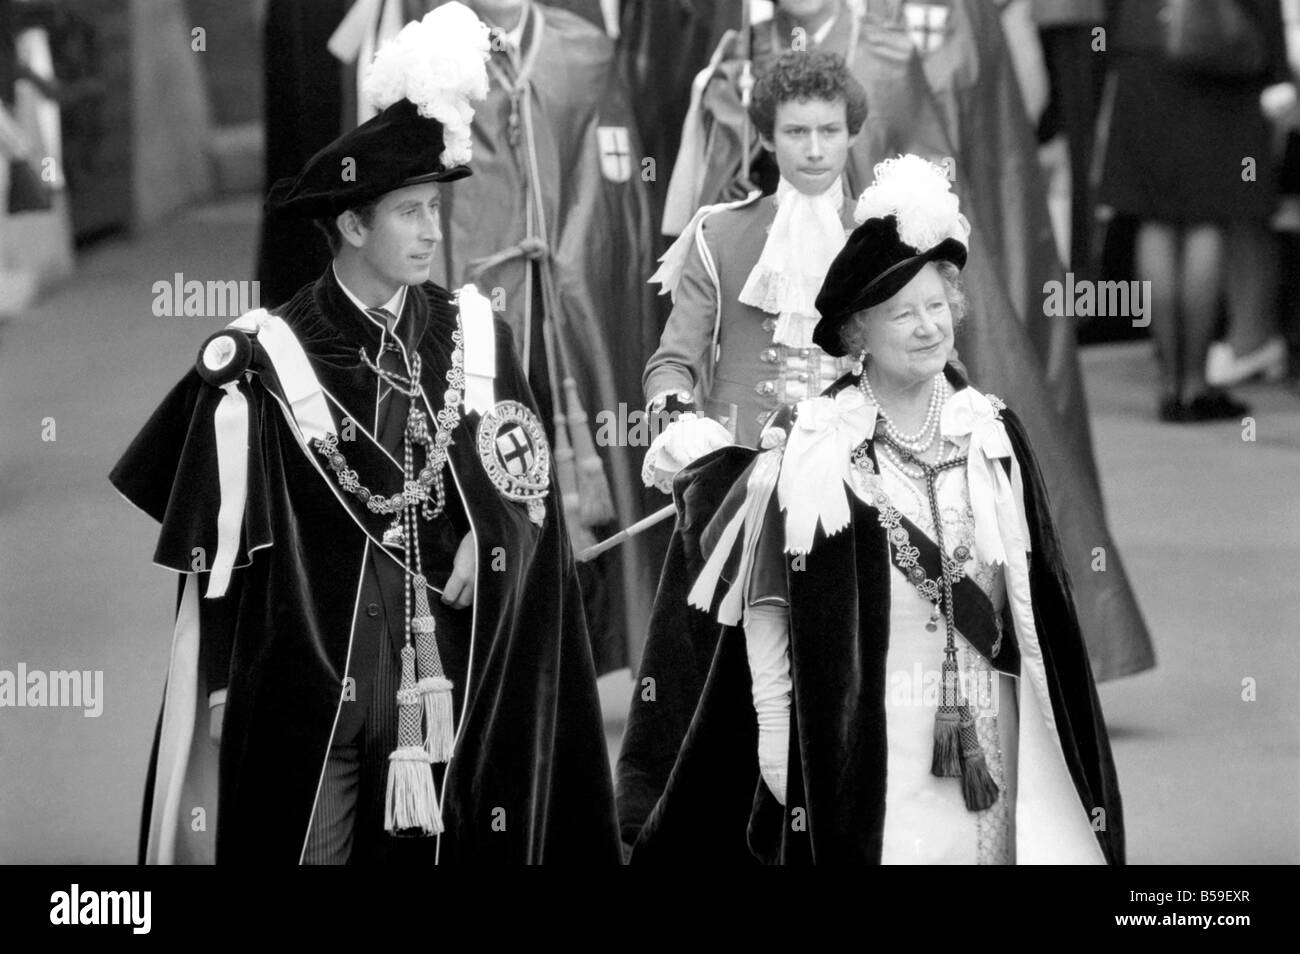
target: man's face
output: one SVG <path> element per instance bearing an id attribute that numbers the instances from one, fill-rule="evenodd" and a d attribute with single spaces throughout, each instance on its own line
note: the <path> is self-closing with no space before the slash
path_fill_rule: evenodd
<path id="1" fill-rule="evenodd" d="M 843 99 L 828 100 L 811 99 L 803 101 L 795 100 L 778 103 L 776 110 L 773 140 L 763 140 L 763 145 L 774 153 L 781 175 L 803 194 L 816 195 L 826 191 L 841 174 L 846 163 L 849 149 L 857 138 L 848 133 L 846 104 Z"/>
<path id="2" fill-rule="evenodd" d="M 435 181 L 400 188 L 383 196 L 377 203 L 369 227 L 361 223 L 359 240 L 348 237 L 368 271 L 387 285 L 417 285 L 428 280 L 435 250 L 442 239 L 439 214 L 440 186 Z"/>

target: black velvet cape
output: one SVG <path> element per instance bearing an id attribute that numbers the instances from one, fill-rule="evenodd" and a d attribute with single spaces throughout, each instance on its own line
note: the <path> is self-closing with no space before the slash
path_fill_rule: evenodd
<path id="1" fill-rule="evenodd" d="M 851 525 L 829 538 L 819 526 L 802 571 L 788 572 L 792 701 L 786 808 L 780 805 L 762 782 L 757 761 L 757 728 L 743 628 L 717 625 L 715 616 L 687 606 L 687 595 L 708 556 L 718 527 L 709 525 L 733 485 L 743 480 L 758 451 L 728 446 L 685 467 L 673 483 L 678 519 L 661 579 L 617 771 L 616 788 L 622 839 L 632 848 L 631 863 L 880 863 L 883 836 L 886 782 L 885 663 L 889 642 L 891 561 L 876 511 L 851 494 Z M 1002 417 L 1024 476 L 1026 514 L 1032 542 L 1030 573 L 1033 609 L 1062 750 L 1083 806 L 1105 809 L 1106 828 L 1095 833 L 1108 863 L 1124 863 L 1124 830 L 1116 772 L 1060 548 L 1053 528 L 1041 476 L 1018 417 L 1004 409 Z M 966 383 L 950 365 L 947 373 L 958 387 Z M 831 394 L 852 382 L 847 376 L 827 392 Z M 773 528 L 774 503 L 764 533 Z"/>
<path id="2" fill-rule="evenodd" d="M 474 444 L 479 413 L 467 411 L 453 433 L 446 480 L 458 492 L 477 542 L 478 565 L 467 679 L 454 690 L 459 735 L 440 795 L 446 829 L 436 849 L 438 862 L 534 863 L 556 861 L 617 864 L 620 860 L 608 757 L 582 604 L 556 489 L 547 496 L 543 527 L 530 522 L 525 505 L 503 498 L 485 473 Z M 348 668 L 356 594 L 367 535 L 379 540 L 392 517 L 370 514 L 353 496 L 337 493 L 332 472 L 313 469 L 277 403 L 283 391 L 260 345 L 255 343 L 251 380 L 242 384 L 250 414 L 247 505 L 234 577 L 244 577 L 232 639 L 229 688 L 221 746 L 216 861 L 299 863 Z M 126 497 L 162 524 L 154 562 L 185 574 L 191 570 L 195 546 L 215 554 L 218 490 L 213 411 L 224 392 L 190 371 L 170 393 L 115 467 L 110 479 Z M 373 416 L 375 379 L 358 357 L 359 344 L 374 356 L 380 335 L 346 298 L 330 270 L 277 311 L 295 332 L 324 388 L 364 423 Z M 409 289 L 402 321 L 412 321 L 432 413 L 442 404 L 457 312 L 447 291 L 430 283 Z M 520 370 L 508 328 L 495 319 L 496 398 L 536 407 Z M 400 468 L 366 439 L 339 444 L 366 486 L 400 486 Z M 142 855 L 148 834 L 158 748 L 156 737 L 146 793 Z M 212 745 L 196 730 L 194 746 Z M 331 406 L 337 430 L 342 412 Z"/>

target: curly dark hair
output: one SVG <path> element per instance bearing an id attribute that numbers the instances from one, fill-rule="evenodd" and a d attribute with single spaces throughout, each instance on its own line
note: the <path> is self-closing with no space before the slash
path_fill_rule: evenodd
<path id="1" fill-rule="evenodd" d="M 849 71 L 842 57 L 837 54 L 815 51 L 791 51 L 762 64 L 756 79 L 749 109 L 750 117 L 760 135 L 769 141 L 773 139 L 777 106 L 783 102 L 816 99 L 845 101 L 848 132 L 853 136 L 858 133 L 868 115 L 866 90 Z"/>

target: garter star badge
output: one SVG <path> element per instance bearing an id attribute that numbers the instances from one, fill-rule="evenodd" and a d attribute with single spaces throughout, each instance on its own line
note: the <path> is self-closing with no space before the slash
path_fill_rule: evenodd
<path id="1" fill-rule="evenodd" d="M 482 464 L 489 478 L 506 499 L 527 504 L 530 520 L 539 526 L 544 522 L 544 500 L 549 490 L 550 454 L 541 422 L 527 407 L 517 401 L 501 401 L 481 417 L 477 433 L 477 449 Z"/>

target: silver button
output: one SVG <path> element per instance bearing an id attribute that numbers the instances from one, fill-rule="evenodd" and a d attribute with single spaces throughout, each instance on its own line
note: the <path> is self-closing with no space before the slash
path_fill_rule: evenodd
<path id="1" fill-rule="evenodd" d="M 771 380 L 766 380 L 757 383 L 755 390 L 758 395 L 769 396 L 775 394 L 776 388 L 775 382 Z"/>
<path id="2" fill-rule="evenodd" d="M 772 348 L 765 348 L 760 354 L 760 360 L 767 363 L 773 363 L 777 361 L 778 357 L 776 349 Z"/>

